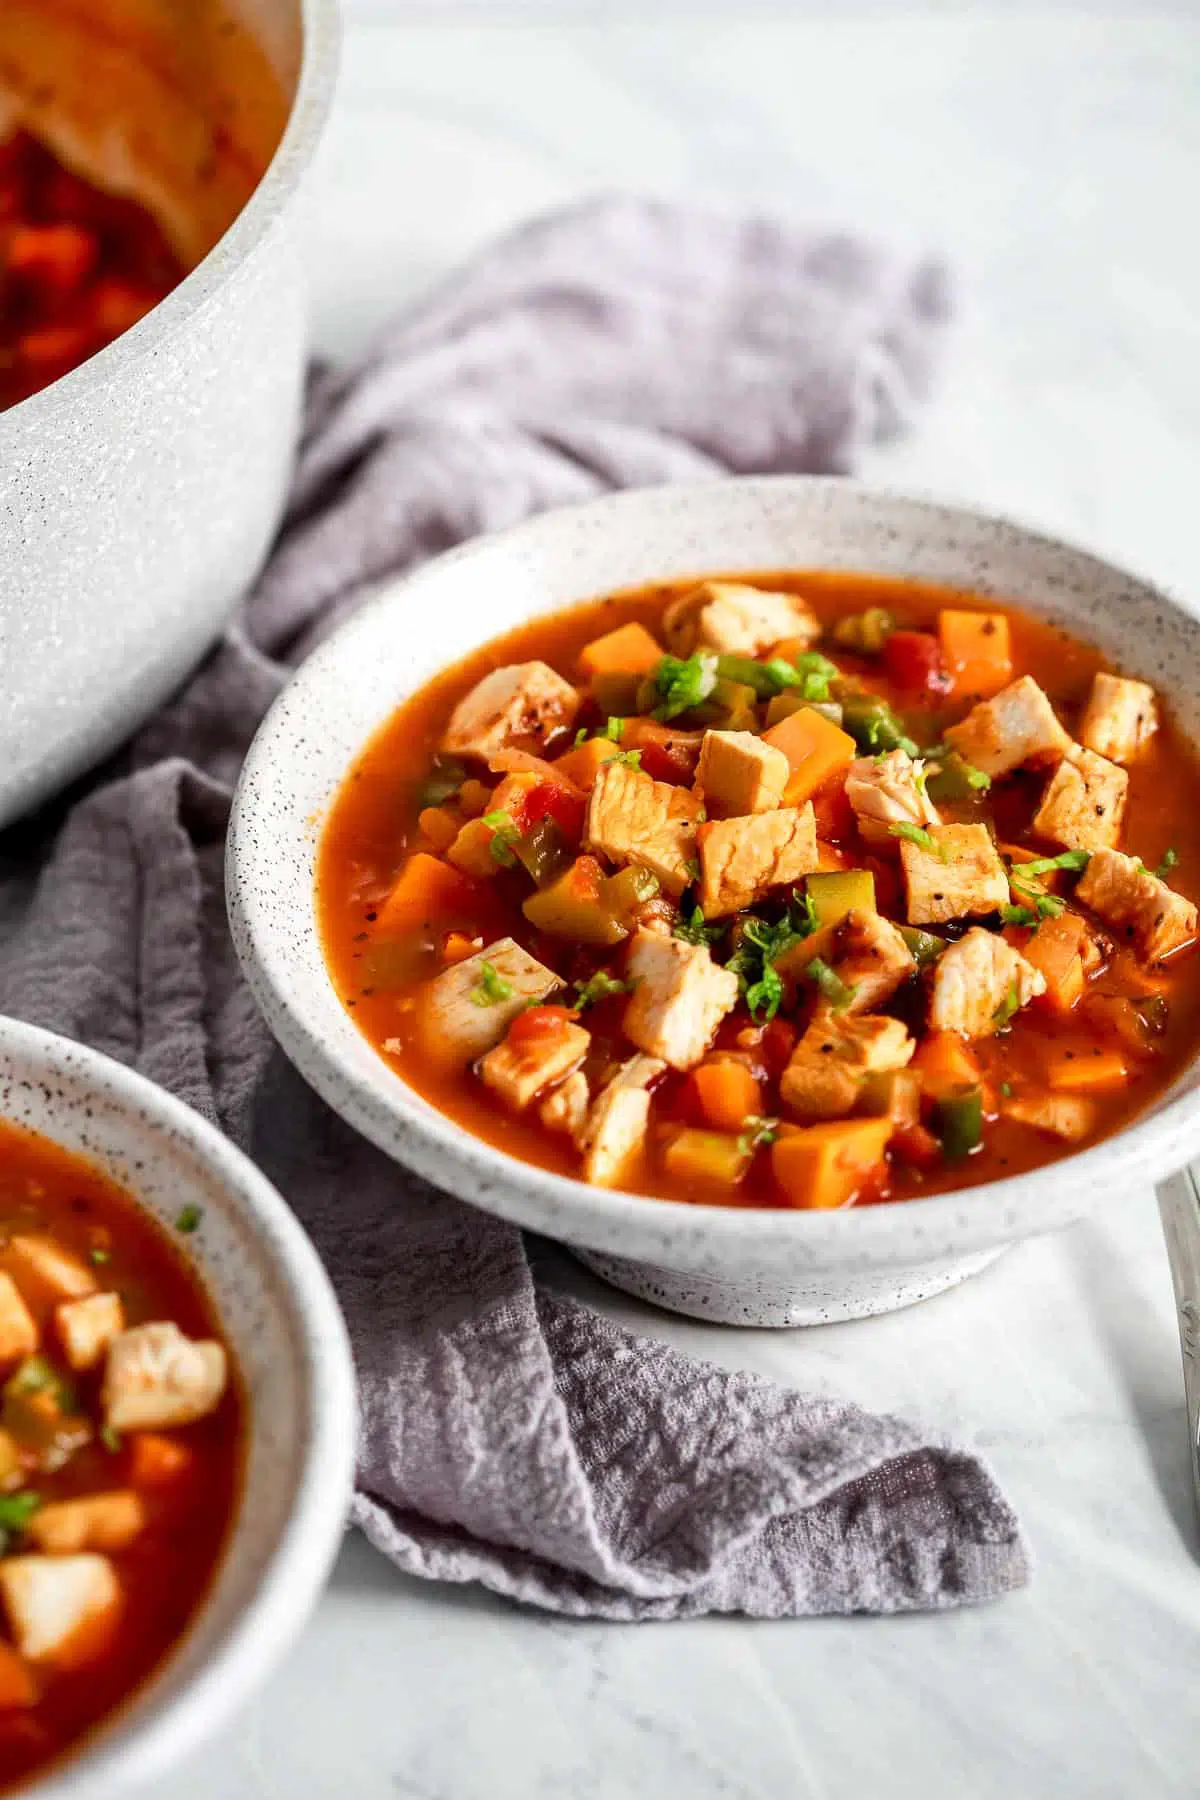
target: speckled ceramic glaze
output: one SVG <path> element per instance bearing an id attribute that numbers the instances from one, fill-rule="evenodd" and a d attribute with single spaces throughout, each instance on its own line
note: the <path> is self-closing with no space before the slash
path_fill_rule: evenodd
<path id="1" fill-rule="evenodd" d="M 625 585 L 717 571 L 819 566 L 915 576 L 1010 598 L 1099 645 L 1167 695 L 1184 730 L 1200 737 L 1200 632 L 1185 606 L 1106 563 L 1012 523 L 835 481 L 782 478 L 633 493 L 550 515 L 450 554 L 382 592 L 303 666 L 268 716 L 247 759 L 235 804 L 227 871 L 231 918 L 239 954 L 275 1034 L 306 1077 L 343 1116 L 397 1158 L 470 1202 L 569 1244 L 607 1280 L 665 1306 L 701 1317 L 754 1326 L 814 1323 L 889 1310 L 931 1295 L 977 1271 L 1014 1240 L 1072 1222 L 1114 1189 L 1159 1178 L 1200 1151 L 1200 1105 L 1194 1066 L 1153 1112 L 1110 1141 L 1020 1178 L 901 1204 L 836 1212 L 722 1209 L 607 1192 L 527 1166 L 472 1138 L 426 1103 L 378 1058 L 337 1000 L 323 964 L 314 911 L 314 865 L 320 827 L 346 768 L 398 701 L 470 647 L 529 618 Z"/>
<path id="2" fill-rule="evenodd" d="M 248 1160 L 198 1115 L 122 1066 L 70 1041 L 0 1018 L 0 1118 L 42 1133 L 87 1158 L 128 1189 L 167 1229 L 185 1204 L 201 1208 L 201 1224 L 185 1245 L 212 1297 L 247 1388 L 250 1433 L 247 1468 L 235 1523 L 214 1587 L 179 1647 L 134 1702 L 35 1787 L 45 1800 L 114 1800 L 161 1773 L 211 1733 L 268 1671 L 303 1625 L 341 1541 L 352 1481 L 355 1420 L 354 1382 L 348 1339 L 330 1284 L 309 1241 L 282 1200 Z"/>
<path id="3" fill-rule="evenodd" d="M 174 292 L 115 343 L 48 388 L 0 415 L 0 824 L 7 822 L 112 748 L 176 686 L 214 638 L 244 592 L 266 549 L 283 504 L 298 423 L 304 365 L 305 287 L 296 238 L 295 193 L 324 121 L 336 66 L 337 0 L 264 0 L 250 11 L 265 21 L 299 17 L 304 42 L 296 94 L 285 135 L 266 175 L 230 229 Z"/>

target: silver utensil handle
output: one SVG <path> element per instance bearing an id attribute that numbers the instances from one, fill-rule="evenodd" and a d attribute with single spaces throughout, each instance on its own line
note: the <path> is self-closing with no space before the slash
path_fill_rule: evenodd
<path id="1" fill-rule="evenodd" d="M 1183 1368 L 1185 1399 L 1195 1495 L 1200 1507 L 1200 1191 L 1195 1170 L 1189 1166 L 1158 1186 L 1158 1201 L 1175 1292 Z"/>

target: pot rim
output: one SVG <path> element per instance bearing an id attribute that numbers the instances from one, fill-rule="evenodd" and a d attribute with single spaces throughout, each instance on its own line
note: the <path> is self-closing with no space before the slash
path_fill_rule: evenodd
<path id="1" fill-rule="evenodd" d="M 0 446 L 90 391 L 119 379 L 129 367 L 145 362 L 188 323 L 239 270 L 280 217 L 309 166 L 329 113 L 338 71 L 341 34 L 339 0 L 298 0 L 302 34 L 301 61 L 297 84 L 284 132 L 264 173 L 246 203 L 211 250 L 152 310 L 108 345 L 46 387 L 0 413 Z"/>

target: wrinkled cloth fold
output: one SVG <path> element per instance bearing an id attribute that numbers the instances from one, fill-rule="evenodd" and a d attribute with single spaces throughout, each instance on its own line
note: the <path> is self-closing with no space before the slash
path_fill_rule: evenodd
<path id="1" fill-rule="evenodd" d="M 232 785 L 251 735 L 294 664 L 379 581 L 475 534 L 623 485 L 712 479 L 729 470 L 848 472 L 865 446 L 903 427 L 927 385 L 947 309 L 942 269 L 855 240 L 762 219 L 724 219 L 648 202 L 610 199 L 536 221 L 504 239 L 398 319 L 354 368 L 314 372 L 289 512 L 271 558 L 233 626 L 189 684 L 105 771 L 0 841 L 0 1008 L 119 1056 L 217 1121 L 272 1177 L 312 1234 L 348 1316 L 360 1389 L 357 1524 L 400 1567 L 426 1578 L 471 1582 L 560 1613 L 632 1620 L 724 1612 L 769 1616 L 942 1607 L 997 1596 L 1027 1579 L 1027 1557 L 1014 1515 L 982 1462 L 903 1423 L 696 1362 L 534 1282 L 521 1233 L 418 1181 L 361 1140 L 312 1094 L 272 1045 L 236 967 L 223 913 L 222 856 Z"/>

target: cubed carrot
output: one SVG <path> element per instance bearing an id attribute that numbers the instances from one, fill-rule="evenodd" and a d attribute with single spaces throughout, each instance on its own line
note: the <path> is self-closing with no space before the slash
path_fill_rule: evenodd
<path id="1" fill-rule="evenodd" d="M 588 679 L 598 674 L 613 673 L 642 675 L 657 667 L 665 652 L 646 627 L 638 622 L 631 622 L 605 634 L 586 645 L 579 656 L 579 668 Z"/>
<path id="2" fill-rule="evenodd" d="M 760 1084 L 745 1064 L 727 1056 L 704 1062 L 694 1070 L 689 1078 L 699 1112 L 706 1123 L 718 1131 L 741 1132 L 747 1117 L 760 1116 L 763 1111 L 763 1098 Z"/>
<path id="3" fill-rule="evenodd" d="M 1078 914 L 1066 912 L 1057 917 L 1045 920 L 1020 947 L 1021 955 L 1045 977 L 1046 991 L 1036 999 L 1040 1009 L 1059 1016 L 1069 1013 L 1082 997 L 1086 985 L 1083 968 L 1081 950 L 1087 936 L 1087 926 Z"/>
<path id="4" fill-rule="evenodd" d="M 822 714 L 806 707 L 790 715 L 763 734 L 763 741 L 781 750 L 787 758 L 792 773 L 784 797 L 784 805 L 795 806 L 810 798 L 840 768 L 847 766 L 858 754 L 854 739 Z"/>
<path id="5" fill-rule="evenodd" d="M 443 965 L 448 966 L 465 960 L 475 953 L 480 946 L 481 940 L 475 939 L 461 931 L 450 931 L 445 934 L 439 947 L 439 959 Z"/>
<path id="6" fill-rule="evenodd" d="M 151 1488 L 170 1484 L 188 1472 L 194 1461 L 193 1451 L 166 1434 L 143 1431 L 132 1434 L 129 1440 L 129 1464 L 130 1480 L 135 1488 Z"/>
<path id="7" fill-rule="evenodd" d="M 808 1209 L 834 1209 L 851 1204 L 881 1164 L 894 1126 L 890 1118 L 865 1118 L 826 1122 L 782 1133 L 770 1150 L 775 1178 L 792 1206 Z"/>
<path id="8" fill-rule="evenodd" d="M 418 817 L 418 823 L 423 834 L 437 852 L 441 853 L 447 850 L 458 834 L 462 821 L 460 815 L 445 807 L 435 806 L 422 809 Z"/>
<path id="9" fill-rule="evenodd" d="M 491 787 L 475 778 L 468 778 L 459 791 L 457 804 L 465 817 L 476 817 L 491 809 L 493 792 Z"/>
<path id="10" fill-rule="evenodd" d="M 1005 614 L 947 609 L 939 613 L 938 628 L 943 658 L 957 697 L 991 697 L 1009 684 L 1013 677 L 1009 620 Z"/>
<path id="11" fill-rule="evenodd" d="M 0 1639 L 0 1712 L 35 1706 L 39 1697 L 37 1684 L 31 1669 L 13 1646 Z"/>
<path id="12" fill-rule="evenodd" d="M 449 915 L 469 911 L 478 895 L 474 885 L 462 872 L 436 857 L 418 851 L 408 859 L 387 897 L 378 908 L 376 931 L 379 936 L 398 935 L 419 929 L 422 925 L 444 923 Z"/>
<path id="13" fill-rule="evenodd" d="M 1121 1086 L 1126 1082 L 1128 1073 L 1125 1061 L 1117 1051 L 1101 1048 L 1086 1041 L 1075 1044 L 1049 1041 L 1040 1046 L 1040 1059 L 1044 1075 L 1050 1087 L 1057 1090 L 1084 1091 Z"/>
<path id="14" fill-rule="evenodd" d="M 621 753 L 622 745 L 607 738 L 600 737 L 590 739 L 556 759 L 554 766 L 565 774 L 584 791 L 590 791 L 603 764 Z"/>
<path id="15" fill-rule="evenodd" d="M 957 1033 L 949 1031 L 933 1031 L 921 1040 L 910 1066 L 921 1074 L 923 1090 L 933 1099 L 940 1099 L 980 1083 L 981 1075 L 979 1063 L 965 1042 Z"/>
<path id="16" fill-rule="evenodd" d="M 835 779 L 824 786 L 812 796 L 818 838 L 826 841 L 847 839 L 854 832 L 856 823 L 855 813 L 845 792 L 845 785 L 843 779 Z"/>
<path id="17" fill-rule="evenodd" d="M 832 844 L 819 840 L 817 844 L 817 873 L 832 873 L 850 870 L 854 865 L 852 856 Z"/>

